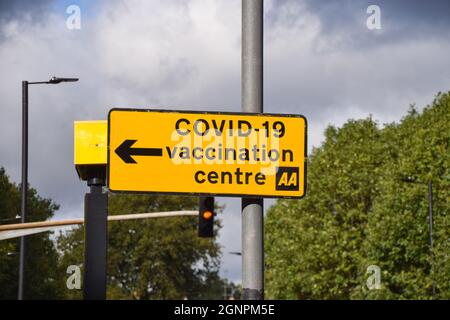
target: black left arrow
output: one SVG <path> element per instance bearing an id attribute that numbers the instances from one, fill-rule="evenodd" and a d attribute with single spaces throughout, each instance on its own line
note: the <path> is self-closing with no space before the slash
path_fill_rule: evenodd
<path id="1" fill-rule="evenodd" d="M 120 146 L 116 148 L 115 153 L 126 163 L 137 163 L 132 156 L 162 156 L 162 148 L 132 148 L 133 144 L 138 140 L 125 140 Z"/>

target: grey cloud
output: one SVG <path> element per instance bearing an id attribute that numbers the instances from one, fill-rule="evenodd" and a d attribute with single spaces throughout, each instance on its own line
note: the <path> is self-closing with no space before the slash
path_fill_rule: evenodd
<path id="1" fill-rule="evenodd" d="M 334 41 L 341 47 L 351 47 L 359 49 L 370 48 L 386 44 L 394 44 L 400 41 L 409 41 L 413 39 L 426 39 L 433 37 L 450 40 L 448 30 L 450 26 L 450 2 L 446 0 L 433 0 L 429 1 L 413 0 L 380 0 L 376 1 L 368 0 L 357 1 L 347 0 L 325 0 L 321 1 L 309 0 L 276 0 L 272 9 L 268 14 L 268 23 L 273 24 L 279 23 L 292 24 L 299 19 L 303 19 L 301 14 L 309 13 L 317 16 L 321 23 L 321 36 L 328 41 Z M 379 5 L 381 13 L 382 30 L 371 31 L 366 28 L 366 21 L 369 15 L 366 11 L 369 5 Z M 283 14 L 283 10 L 293 14 Z"/>
<path id="2" fill-rule="evenodd" d="M 349 32 L 350 41 L 342 31 L 347 22 L 342 21 L 343 27 L 330 30 L 325 34 L 326 27 L 331 23 L 325 19 L 336 9 L 336 2 L 324 2 L 322 10 L 331 10 L 322 17 L 307 9 L 304 2 L 293 1 L 275 2 L 279 5 L 271 8 L 269 12 L 276 12 L 276 16 L 266 28 L 265 67 L 265 106 L 267 112 L 278 112 L 282 108 L 284 112 L 301 113 L 307 117 L 310 123 L 309 146 L 321 142 L 322 133 L 320 128 L 331 122 L 338 124 L 350 117 L 364 117 L 372 114 L 383 123 L 397 120 L 404 114 L 411 103 L 417 103 L 419 107 L 429 102 L 438 91 L 448 91 L 450 82 L 450 73 L 445 71 L 450 67 L 450 62 L 447 57 L 450 51 L 450 42 L 442 37 L 405 37 L 400 41 L 386 41 L 380 38 L 378 34 L 368 33 L 365 25 L 359 29 L 368 38 L 360 41 Z M 437 34 L 444 34 L 447 28 L 438 29 Z M 343 1 L 343 7 L 349 6 L 348 2 Z"/>
<path id="3" fill-rule="evenodd" d="M 44 13 L 48 11 L 51 7 L 55 0 L 41 0 L 37 1 L 33 0 L 0 0 L 0 24 L 11 19 L 23 18 L 25 15 L 30 14 L 31 19 L 40 20 Z"/>

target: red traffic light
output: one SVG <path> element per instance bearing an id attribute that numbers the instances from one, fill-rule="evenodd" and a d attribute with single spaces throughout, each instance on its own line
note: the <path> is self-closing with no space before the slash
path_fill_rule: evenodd
<path id="1" fill-rule="evenodd" d="M 199 210 L 198 233 L 198 237 L 208 237 L 210 238 L 214 236 L 213 228 L 214 224 L 214 197 L 199 197 Z"/>
<path id="2" fill-rule="evenodd" d="M 213 217 L 213 213 L 210 211 L 206 211 L 202 213 L 204 219 L 208 220 L 212 218 Z"/>

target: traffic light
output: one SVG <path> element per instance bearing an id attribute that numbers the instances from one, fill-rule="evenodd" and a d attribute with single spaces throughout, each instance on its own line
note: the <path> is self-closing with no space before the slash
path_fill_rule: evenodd
<path id="1" fill-rule="evenodd" d="M 214 197 L 199 197 L 199 211 L 198 234 L 199 237 L 213 237 L 214 214 Z"/>

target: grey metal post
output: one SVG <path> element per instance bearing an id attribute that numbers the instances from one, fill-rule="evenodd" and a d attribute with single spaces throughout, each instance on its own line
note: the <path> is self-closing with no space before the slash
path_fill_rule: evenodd
<path id="1" fill-rule="evenodd" d="M 430 180 L 428 183 L 428 191 L 429 217 L 429 240 L 431 251 L 433 248 L 433 213 L 432 206 L 433 208 L 432 199 L 432 183 Z"/>
<path id="2" fill-rule="evenodd" d="M 27 199 L 28 173 L 28 81 L 22 81 L 22 171 L 21 194 L 21 222 L 26 223 Z M 21 236 L 20 241 L 19 273 L 18 290 L 18 300 L 23 300 L 25 265 L 25 257 L 26 249 L 25 236 Z"/>
<path id="3" fill-rule="evenodd" d="M 263 0 L 242 0 L 242 73 L 241 100 L 243 112 L 258 113 L 263 113 Z M 242 298 L 245 300 L 260 300 L 264 299 L 264 249 L 263 198 L 242 198 Z"/>
<path id="4" fill-rule="evenodd" d="M 433 202 L 432 183 L 430 180 L 428 183 L 428 198 L 429 220 L 429 241 L 430 245 L 431 261 L 432 283 L 432 294 L 434 300 L 436 293 L 436 292 L 434 276 L 434 263 L 433 242 Z"/>

